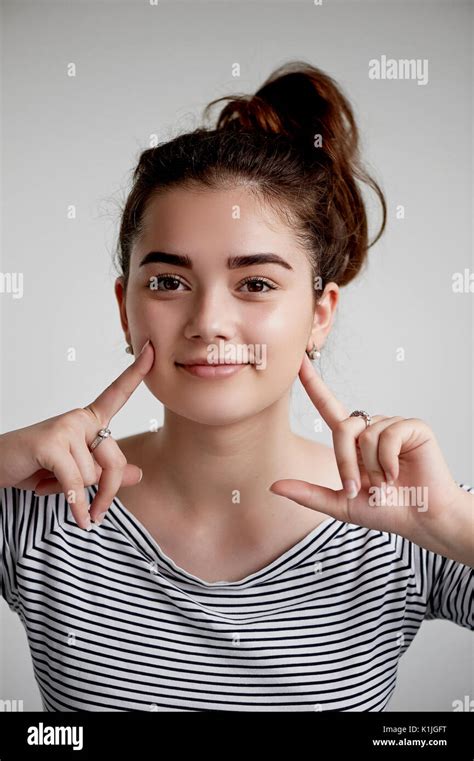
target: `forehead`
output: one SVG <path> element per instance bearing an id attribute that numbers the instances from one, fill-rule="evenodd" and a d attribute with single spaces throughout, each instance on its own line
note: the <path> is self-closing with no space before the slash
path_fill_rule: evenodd
<path id="1" fill-rule="evenodd" d="M 291 228 L 270 205 L 265 203 L 242 186 L 220 190 L 179 188 L 168 189 L 151 199 L 143 216 L 143 232 L 136 244 L 137 256 L 146 250 L 157 247 L 167 250 L 171 247 L 189 252 L 191 256 L 202 253 L 226 255 L 233 252 L 238 253 L 254 250 L 272 250 L 297 260 L 301 254 L 300 248 Z"/>

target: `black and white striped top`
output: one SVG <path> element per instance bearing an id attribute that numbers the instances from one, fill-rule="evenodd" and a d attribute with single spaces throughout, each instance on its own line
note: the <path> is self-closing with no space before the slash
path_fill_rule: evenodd
<path id="1" fill-rule="evenodd" d="M 396 685 L 398 661 L 411 643 L 424 619 L 443 618 L 473 630 L 473 569 L 422 548 L 394 534 L 327 519 L 294 546 L 264 568 L 238 581 L 206 582 L 178 567 L 162 550 L 142 524 L 115 498 L 102 525 L 87 532 L 77 527 L 63 494 L 35 498 L 34 492 L 6 486 L 0 490 L 0 522 L 1 592 L 11 609 L 19 614 L 26 631 L 36 677 L 45 711 L 206 711 L 210 710 L 251 711 L 385 711 Z M 90 503 L 97 490 L 95 485 L 86 490 Z M 458 484 L 473 494 L 474 487 Z"/>

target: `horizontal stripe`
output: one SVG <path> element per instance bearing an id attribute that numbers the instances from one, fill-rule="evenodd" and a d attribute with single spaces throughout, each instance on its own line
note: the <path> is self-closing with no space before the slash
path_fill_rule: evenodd
<path id="1" fill-rule="evenodd" d="M 115 497 L 102 525 L 86 532 L 78 527 L 63 494 L 36 497 L 32 491 L 3 486 L 0 490 L 0 591 L 11 610 L 18 614 L 26 631 L 35 675 L 45 711 L 257 711 L 386 711 L 395 688 L 398 664 L 425 620 L 441 618 L 473 630 L 474 571 L 470 567 L 431 552 L 395 534 L 369 529 L 329 518 L 270 564 L 238 581 L 205 582 L 176 565 L 133 514 Z M 97 485 L 85 489 L 90 503 L 95 496 Z M 474 494 L 474 487 L 459 483 L 460 487 Z"/>

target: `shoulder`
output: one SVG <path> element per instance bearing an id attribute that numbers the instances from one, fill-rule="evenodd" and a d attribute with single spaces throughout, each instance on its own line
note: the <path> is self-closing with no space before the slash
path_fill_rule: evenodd
<path id="1" fill-rule="evenodd" d="M 70 511 L 70 507 L 64 492 L 60 491 L 47 495 L 37 495 L 33 489 L 26 489 L 15 486 L 0 487 L 0 519 L 4 525 L 15 526 L 22 534 L 27 532 L 30 521 L 34 523 L 35 530 L 40 529 L 46 525 L 50 525 L 52 516 L 61 517 L 64 521 L 70 514 L 70 520 L 74 520 Z M 85 487 L 86 497 L 91 503 L 92 498 L 89 487 Z"/>

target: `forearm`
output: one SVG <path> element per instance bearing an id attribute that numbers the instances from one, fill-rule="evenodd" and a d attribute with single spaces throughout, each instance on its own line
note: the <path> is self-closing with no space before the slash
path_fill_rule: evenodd
<path id="1" fill-rule="evenodd" d="M 474 568 L 474 495 L 459 487 L 459 494 L 447 513 L 442 539 L 442 547 L 440 554 Z"/>

